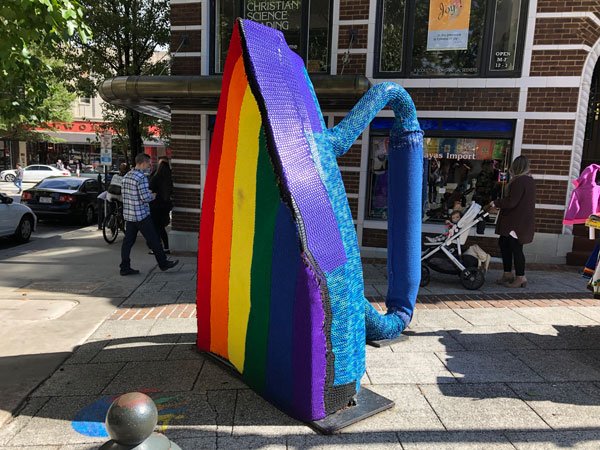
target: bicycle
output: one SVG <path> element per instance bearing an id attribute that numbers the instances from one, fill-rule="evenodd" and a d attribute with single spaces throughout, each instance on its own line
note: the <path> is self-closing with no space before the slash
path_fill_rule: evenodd
<path id="1" fill-rule="evenodd" d="M 104 240 L 111 245 L 116 239 L 120 230 L 124 232 L 125 222 L 123 216 L 123 207 L 120 202 L 112 201 L 110 210 L 105 219 L 102 228 Z"/>

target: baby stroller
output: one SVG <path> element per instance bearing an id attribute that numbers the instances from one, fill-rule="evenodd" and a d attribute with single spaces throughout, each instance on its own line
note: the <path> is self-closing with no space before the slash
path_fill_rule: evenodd
<path id="1" fill-rule="evenodd" d="M 473 290 L 479 289 L 485 282 L 484 271 L 478 268 L 478 261 L 475 257 L 463 254 L 462 248 L 465 244 L 470 230 L 479 223 L 485 221 L 488 216 L 487 211 L 482 210 L 481 205 L 473 202 L 465 212 L 463 216 L 454 226 L 445 240 L 440 242 L 425 242 L 421 260 L 421 281 L 420 286 L 427 286 L 430 281 L 430 268 L 440 273 L 459 275 L 462 284 L 466 289 Z"/>

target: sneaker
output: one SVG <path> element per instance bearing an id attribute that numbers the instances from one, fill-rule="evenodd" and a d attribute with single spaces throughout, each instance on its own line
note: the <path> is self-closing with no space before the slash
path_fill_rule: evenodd
<path id="1" fill-rule="evenodd" d="M 127 269 L 122 269 L 120 270 L 120 274 L 121 276 L 136 275 L 140 273 L 140 271 L 135 269 L 129 268 Z"/>
<path id="2" fill-rule="evenodd" d="M 165 254 L 170 255 L 170 251 L 169 249 L 165 249 L 163 250 Z M 151 249 L 148 253 L 150 255 L 154 255 L 154 253 Z"/>
<path id="3" fill-rule="evenodd" d="M 176 266 L 179 262 L 179 260 L 167 260 L 164 266 L 159 268 L 161 271 L 165 271 L 170 269 Z"/>

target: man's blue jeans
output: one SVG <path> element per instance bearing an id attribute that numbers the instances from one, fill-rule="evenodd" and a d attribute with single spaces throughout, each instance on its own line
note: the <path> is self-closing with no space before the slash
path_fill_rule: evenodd
<path id="1" fill-rule="evenodd" d="M 19 189 L 19 192 L 22 191 L 22 179 L 18 178 L 15 178 L 13 182 L 15 186 Z"/>
<path id="2" fill-rule="evenodd" d="M 136 241 L 138 232 L 140 232 L 145 239 L 148 246 L 153 252 L 160 268 L 164 268 L 167 262 L 167 258 L 161 245 L 159 237 L 150 216 L 138 222 L 133 222 L 127 221 L 126 224 L 125 234 L 121 249 L 121 259 L 120 270 L 126 270 L 131 268 L 130 255 L 131 250 Z"/>

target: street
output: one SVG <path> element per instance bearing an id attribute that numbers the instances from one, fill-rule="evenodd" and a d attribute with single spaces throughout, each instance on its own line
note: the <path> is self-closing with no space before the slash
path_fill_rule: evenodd
<path id="1" fill-rule="evenodd" d="M 0 239 L 0 339 L 3 343 L 0 353 L 0 424 L 9 418 L 11 413 L 33 388 L 49 376 L 76 347 L 85 341 L 113 310 L 139 286 L 155 265 L 155 259 L 148 255 L 143 239 L 139 239 L 132 253 L 133 266 L 141 270 L 141 274 L 133 277 L 120 277 L 119 270 L 121 235 L 113 245 L 106 244 L 96 226 L 63 225 L 55 222 L 41 222 L 29 242 L 19 245 L 7 239 Z M 7 192 L 5 182 L 0 190 Z"/>

